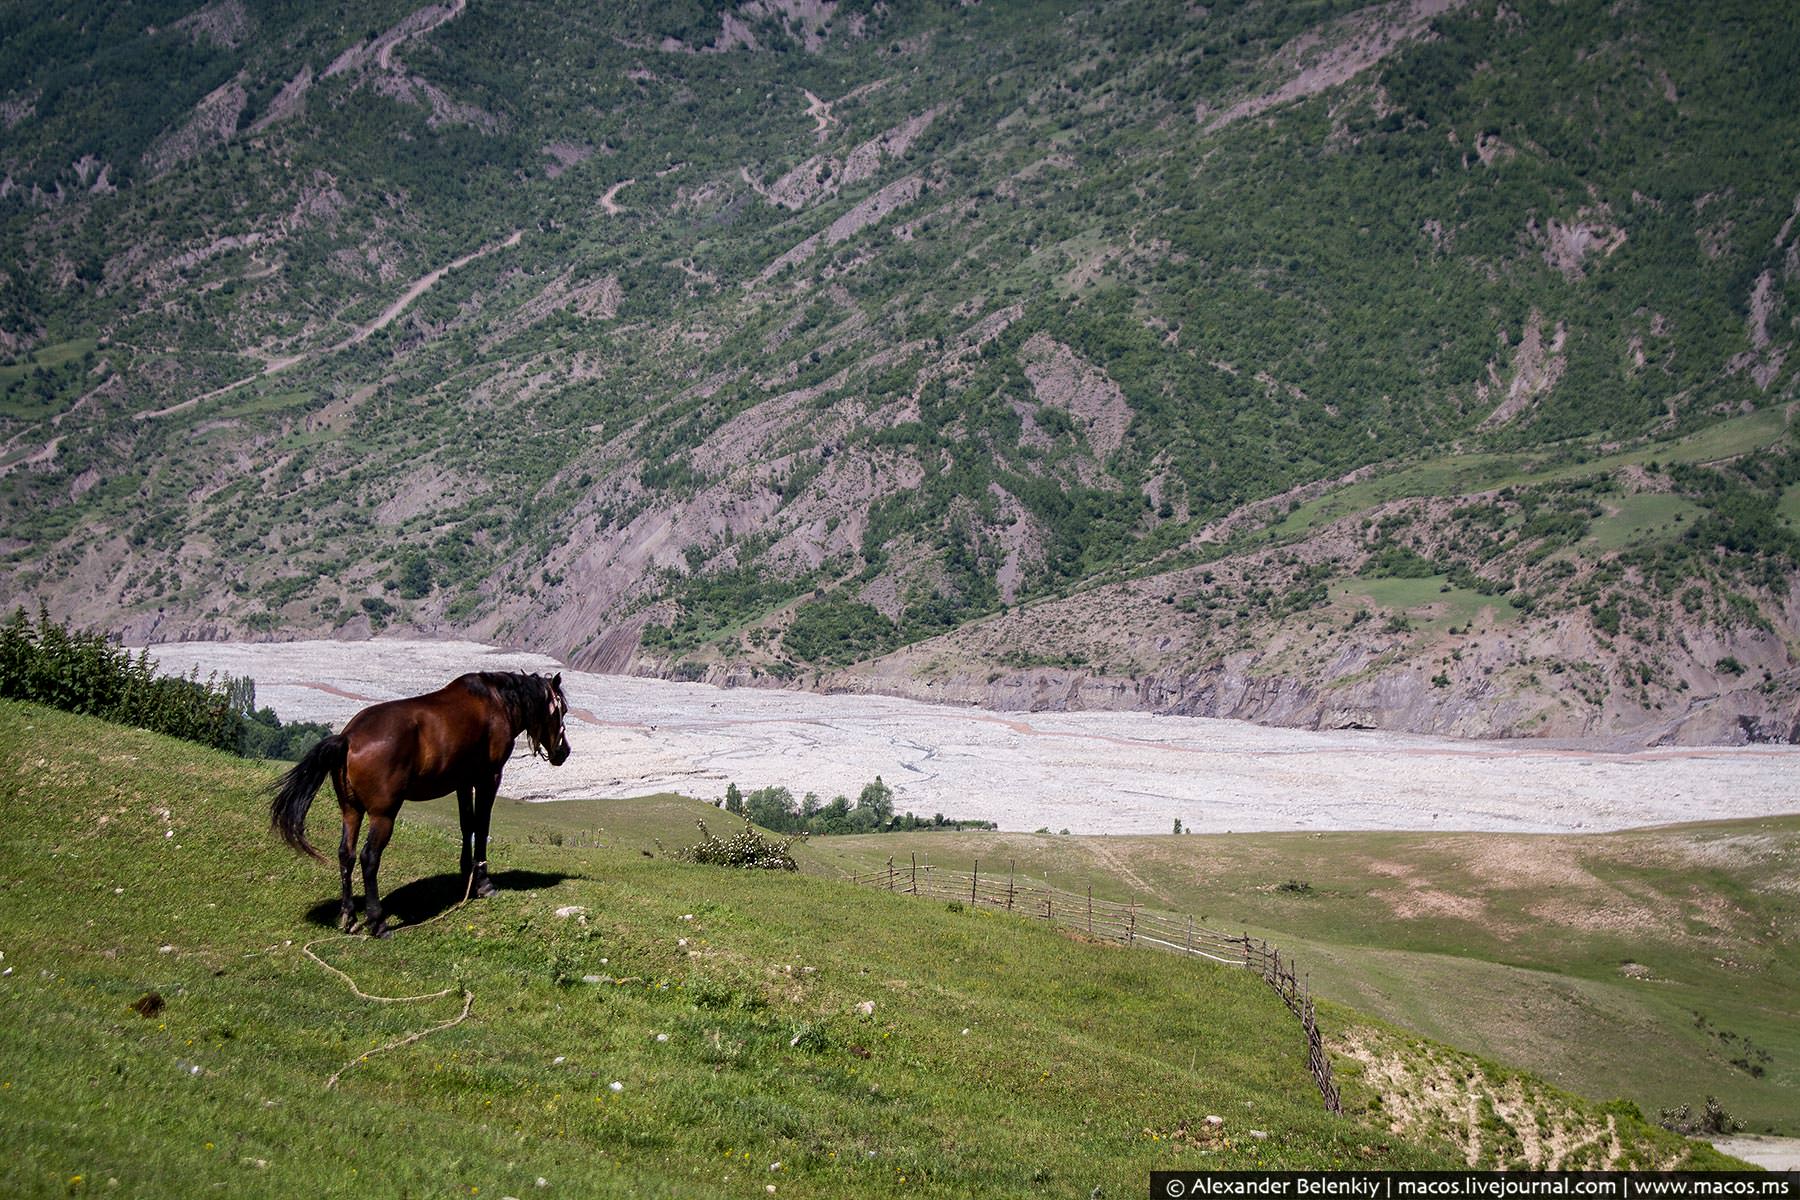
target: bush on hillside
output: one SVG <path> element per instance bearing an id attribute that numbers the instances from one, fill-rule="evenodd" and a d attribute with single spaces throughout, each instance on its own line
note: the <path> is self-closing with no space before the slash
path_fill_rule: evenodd
<path id="1" fill-rule="evenodd" d="M 226 689 L 212 681 L 158 675 L 146 649 L 135 656 L 99 633 L 69 631 L 41 610 L 35 625 L 20 607 L 0 631 L 0 696 L 33 702 L 138 727 L 235 752 L 239 743 L 239 720 Z"/>
<path id="2" fill-rule="evenodd" d="M 54 621 L 41 609 L 35 624 L 20 607 L 0 630 L 0 697 L 28 701 L 145 729 L 254 758 L 297 759 L 331 731 L 326 725 L 308 722 L 284 724 L 270 708 L 255 709 L 255 683 L 250 677 L 200 680 L 159 674 L 146 649 L 134 655 L 103 634 L 73 631 Z"/>
<path id="3" fill-rule="evenodd" d="M 703 839 L 699 843 L 676 850 L 672 857 L 681 862 L 749 869 L 797 871 L 798 867 L 790 852 L 793 842 L 801 839 L 793 838 L 778 842 L 763 836 L 747 820 L 742 831 L 728 839 L 722 839 L 710 833 L 705 821 L 696 821 Z"/>

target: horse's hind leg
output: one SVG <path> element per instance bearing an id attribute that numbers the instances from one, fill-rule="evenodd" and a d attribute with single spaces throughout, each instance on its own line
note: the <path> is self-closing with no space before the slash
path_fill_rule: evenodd
<path id="1" fill-rule="evenodd" d="M 338 856 L 342 886 L 338 926 L 347 933 L 354 924 L 353 872 L 356 861 L 356 846 L 360 832 L 363 815 L 360 809 L 344 804 L 342 808 L 343 826 Z"/>
<path id="2" fill-rule="evenodd" d="M 387 935 L 385 915 L 381 906 L 378 881 L 380 859 L 393 830 L 393 816 L 370 813 L 368 819 L 369 831 L 360 856 L 366 897 L 365 914 L 369 935 L 379 938 Z"/>

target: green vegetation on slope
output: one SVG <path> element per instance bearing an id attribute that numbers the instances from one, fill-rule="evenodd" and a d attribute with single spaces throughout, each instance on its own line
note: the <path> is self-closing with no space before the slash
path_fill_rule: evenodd
<path id="1" fill-rule="evenodd" d="M 254 631 L 453 626 L 602 657 L 636 653 L 665 669 L 735 658 L 789 677 L 939 635 L 1006 606 L 1209 552 L 1194 535 L 1233 508 L 1371 466 L 1382 473 L 1286 516 L 1294 528 L 1370 493 L 1444 495 L 1557 465 L 1656 458 L 1671 439 L 1774 418 L 1793 393 L 1792 181 L 1796 176 L 1796 35 L 1776 5 L 1471 4 L 1414 28 L 1403 4 L 1006 3 L 838 8 L 822 25 L 745 9 L 658 13 L 555 3 L 470 7 L 426 32 L 400 23 L 409 9 L 261 8 L 232 29 L 33 4 L 7 15 L 0 222 L 0 432 L 12 470 L 0 478 L 5 590 L 86 612 Z M 1774 547 L 1759 524 L 1701 584 L 1709 610 L 1780 613 L 1782 589 L 1722 578 Z M 1321 54 L 1361 65 L 1335 87 L 1302 87 Z M 373 328 L 411 283 L 434 279 L 395 321 Z M 651 604 L 635 649 L 607 638 Z"/>
<path id="2" fill-rule="evenodd" d="M 1321 994 L 1596 1099 L 1625 1096 L 1649 1114 L 1715 1095 L 1752 1129 L 1792 1134 L 1800 1083 L 1800 959 L 1794 861 L 1800 846 L 1800 816 L 1579 836 L 1343 832 L 1166 837 L 1052 837 L 1017 834 L 896 835 L 814 842 L 809 851 L 842 870 L 867 870 L 895 854 L 955 867 L 975 858 L 1075 888 L 1091 880 L 1097 894 L 1189 914 L 1216 927 L 1250 929 L 1296 954 Z"/>

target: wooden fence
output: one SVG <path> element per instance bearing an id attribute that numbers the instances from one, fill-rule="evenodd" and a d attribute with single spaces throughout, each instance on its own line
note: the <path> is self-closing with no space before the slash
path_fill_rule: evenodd
<path id="1" fill-rule="evenodd" d="M 1247 933 L 1231 934 L 1199 925 L 1192 917 L 1147 909 L 1135 901 L 1124 903 L 1094 898 L 1090 884 L 1085 892 L 1072 892 L 1018 876 L 1009 863 L 1005 873 L 990 870 L 984 875 L 978 859 L 969 872 L 918 863 L 916 859 L 899 866 L 890 859 L 884 868 L 851 876 L 853 883 L 901 894 L 996 908 L 1127 945 L 1181 954 L 1258 972 L 1300 1023 L 1307 1041 L 1308 1066 L 1329 1112 L 1341 1113 L 1341 1100 L 1316 1021 L 1315 1006 L 1306 982 L 1298 975 L 1292 957 Z"/>

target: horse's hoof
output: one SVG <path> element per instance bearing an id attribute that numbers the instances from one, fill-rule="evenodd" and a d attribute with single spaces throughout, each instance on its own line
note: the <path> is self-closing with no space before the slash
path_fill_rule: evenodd
<path id="1" fill-rule="evenodd" d="M 484 876 L 476 882 L 473 894 L 479 898 L 489 898 L 496 894 L 498 890 L 491 880 Z"/>
<path id="2" fill-rule="evenodd" d="M 368 932 L 371 937 L 379 939 L 387 938 L 391 932 L 388 928 L 384 920 L 379 920 L 369 926 Z"/>
<path id="3" fill-rule="evenodd" d="M 340 930 L 347 933 L 353 929 L 355 922 L 355 916 L 352 910 L 340 911 L 340 914 L 337 925 Z"/>

